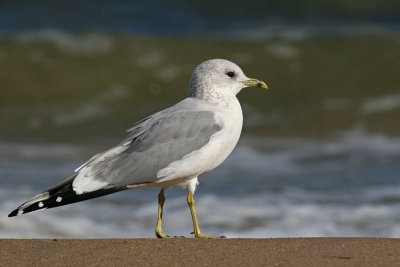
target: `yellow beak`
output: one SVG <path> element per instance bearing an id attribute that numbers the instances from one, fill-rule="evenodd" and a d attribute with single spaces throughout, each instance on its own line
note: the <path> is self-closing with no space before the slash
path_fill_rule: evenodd
<path id="1" fill-rule="evenodd" d="M 244 84 L 249 87 L 258 87 L 268 89 L 268 87 L 265 82 L 259 80 L 257 79 L 251 78 L 245 81 L 243 81 L 243 85 Z"/>

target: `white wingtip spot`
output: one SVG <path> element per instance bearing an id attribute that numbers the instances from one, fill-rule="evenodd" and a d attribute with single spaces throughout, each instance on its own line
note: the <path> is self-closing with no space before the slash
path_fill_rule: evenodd
<path id="1" fill-rule="evenodd" d="M 61 202 L 62 201 L 62 197 L 57 197 L 56 202 Z"/>
<path id="2" fill-rule="evenodd" d="M 39 202 L 38 204 L 39 208 L 42 208 L 44 206 L 43 202 Z"/>
<path id="3" fill-rule="evenodd" d="M 44 200 L 47 200 L 50 196 L 48 191 L 47 191 L 45 192 L 44 192 L 36 196 L 30 200 L 24 203 L 20 208 L 23 209 L 37 202 L 40 202 Z"/>
<path id="4" fill-rule="evenodd" d="M 19 210 L 18 213 L 18 215 L 20 215 L 24 213 L 24 211 L 23 210 Z"/>

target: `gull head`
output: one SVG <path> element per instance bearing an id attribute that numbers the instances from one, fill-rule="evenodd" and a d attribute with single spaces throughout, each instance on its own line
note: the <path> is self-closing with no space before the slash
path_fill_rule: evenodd
<path id="1" fill-rule="evenodd" d="M 244 87 L 253 87 L 268 88 L 265 82 L 252 78 L 248 78 L 243 72 L 239 66 L 232 62 L 222 59 L 212 59 L 204 62 L 197 66 L 194 71 L 191 78 L 189 88 L 189 96 L 203 98 L 212 95 L 220 94 L 237 95 Z"/>

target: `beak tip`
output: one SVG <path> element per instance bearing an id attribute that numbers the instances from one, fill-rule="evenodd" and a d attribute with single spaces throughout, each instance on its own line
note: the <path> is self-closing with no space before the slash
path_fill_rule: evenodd
<path id="1" fill-rule="evenodd" d="M 245 81 L 242 82 L 248 87 L 256 87 L 268 89 L 268 87 L 265 82 L 261 81 L 260 80 L 251 78 L 252 79 L 249 79 Z"/>
<path id="2" fill-rule="evenodd" d="M 261 81 L 260 80 L 257 84 L 257 87 L 268 89 L 268 87 L 265 82 Z"/>

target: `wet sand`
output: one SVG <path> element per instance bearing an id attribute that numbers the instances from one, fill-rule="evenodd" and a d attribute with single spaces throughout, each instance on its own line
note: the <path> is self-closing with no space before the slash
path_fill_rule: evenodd
<path id="1" fill-rule="evenodd" d="M 17 239 L 0 239 L 0 266 L 70 266 L 74 265 L 82 266 L 134 265 L 145 266 L 203 266 L 207 265 L 244 266 L 339 266 L 400 266 L 400 239 L 372 238 L 303 238 L 271 239 L 232 239 L 210 240 L 182 238 L 165 240 L 153 239 L 86 239 L 82 240 L 74 239 L 29 239 L 25 240 Z"/>

